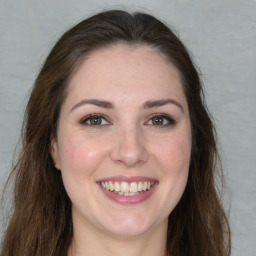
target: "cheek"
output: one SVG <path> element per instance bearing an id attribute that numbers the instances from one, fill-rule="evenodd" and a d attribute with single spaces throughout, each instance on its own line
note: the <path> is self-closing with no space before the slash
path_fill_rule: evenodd
<path id="1" fill-rule="evenodd" d="M 190 162 L 191 146 L 191 141 L 190 136 L 173 136 L 170 138 L 166 138 L 161 147 L 158 148 L 158 154 L 160 161 L 163 166 L 163 170 L 166 174 L 166 175 L 170 174 L 171 175 L 180 176 L 187 175 L 188 170 Z"/>
<path id="2" fill-rule="evenodd" d="M 65 140 L 61 146 L 62 150 L 60 157 L 61 167 L 63 175 L 66 175 L 71 178 L 78 180 L 78 182 L 82 182 L 84 179 L 88 179 L 88 176 L 92 175 L 104 157 L 106 151 L 101 144 L 94 140 L 92 143 L 90 140 L 83 140 L 78 137 L 76 138 L 72 137 L 72 138 Z"/>
<path id="3" fill-rule="evenodd" d="M 169 215 L 176 206 L 180 199 L 185 189 L 187 182 L 189 170 L 191 149 L 191 141 L 190 137 L 183 136 L 179 137 L 178 136 L 166 141 L 165 148 L 161 151 L 165 153 L 162 156 L 162 167 L 164 179 L 164 183 L 165 191 L 162 193 L 166 193 L 166 205 L 168 205 L 167 214 Z"/>
<path id="4" fill-rule="evenodd" d="M 91 193 L 91 185 L 95 182 L 94 178 L 101 163 L 106 155 L 106 149 L 102 148 L 102 144 L 97 143 L 95 140 L 93 141 L 83 139 L 80 137 L 71 136 L 69 139 L 65 138 L 60 146 L 61 150 L 60 154 L 61 170 L 63 182 L 65 188 L 68 195 L 70 199 L 74 205 L 80 205 L 80 202 L 88 201 L 88 197 L 90 197 Z"/>

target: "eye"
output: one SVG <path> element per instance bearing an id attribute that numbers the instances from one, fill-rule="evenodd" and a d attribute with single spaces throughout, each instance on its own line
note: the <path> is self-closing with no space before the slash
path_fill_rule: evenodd
<path id="1" fill-rule="evenodd" d="M 80 122 L 81 124 L 89 126 L 105 126 L 110 124 L 110 123 L 106 118 L 101 115 L 95 114 L 91 114 L 81 119 Z"/>
<path id="2" fill-rule="evenodd" d="M 163 127 L 174 125 L 176 124 L 176 122 L 171 116 L 164 114 L 158 114 L 153 116 L 152 116 L 147 123 L 149 125 L 158 126 L 160 127 L 163 126 L 161 127 L 165 126 Z"/>

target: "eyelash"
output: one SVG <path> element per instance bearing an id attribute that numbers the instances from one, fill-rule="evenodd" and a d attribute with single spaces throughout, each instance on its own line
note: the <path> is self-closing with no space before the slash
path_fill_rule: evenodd
<path id="1" fill-rule="evenodd" d="M 172 117 L 170 115 L 159 113 L 161 114 L 154 114 L 150 116 L 149 121 L 147 121 L 147 124 L 150 120 L 152 123 L 152 119 L 155 118 L 163 119 L 163 122 L 167 122 L 168 123 L 162 124 L 149 124 L 158 128 L 163 128 L 171 126 L 174 126 L 176 124 L 176 120 Z"/>
<path id="2" fill-rule="evenodd" d="M 168 115 L 159 113 L 161 114 L 154 114 L 149 117 L 149 120 L 144 124 L 147 124 L 151 126 L 154 126 L 158 128 L 163 128 L 175 125 L 176 124 L 176 120 L 172 117 Z M 111 125 L 111 123 L 104 115 L 94 113 L 96 114 L 91 114 L 81 119 L 80 122 L 83 125 L 85 125 L 89 127 L 97 128 L 101 128 L 102 126 L 106 126 Z M 165 124 L 148 124 L 153 118 L 157 118 L 162 120 Z M 94 120 L 99 119 L 100 121 L 101 119 L 100 124 L 96 124 L 88 123 L 87 122 Z M 102 124 L 102 120 L 103 120 L 108 123 L 106 124 Z"/>
<path id="3" fill-rule="evenodd" d="M 89 127 L 92 127 L 99 128 L 103 126 L 111 125 L 111 122 L 105 117 L 101 114 L 91 114 L 85 117 L 80 120 L 80 123 Z M 109 124 L 88 124 L 87 122 L 93 119 L 101 119 L 101 123 L 103 119 L 104 120 Z"/>

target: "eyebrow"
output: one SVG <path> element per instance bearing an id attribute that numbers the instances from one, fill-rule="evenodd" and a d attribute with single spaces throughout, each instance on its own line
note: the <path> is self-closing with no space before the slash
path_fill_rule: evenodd
<path id="1" fill-rule="evenodd" d="M 96 99 L 86 99 L 82 100 L 73 106 L 70 111 L 71 112 L 75 109 L 81 106 L 88 104 L 95 105 L 102 108 L 112 109 L 116 107 L 115 106 L 114 103 L 108 101 Z M 173 104 L 180 108 L 183 112 L 184 110 L 181 104 L 174 100 L 174 99 L 169 98 L 167 99 L 157 100 L 153 100 L 147 101 L 143 104 L 143 108 L 146 109 L 154 108 L 155 107 L 160 107 L 169 104 Z"/>
<path id="2" fill-rule="evenodd" d="M 184 110 L 181 104 L 173 99 L 169 98 L 168 99 L 158 100 L 152 100 L 148 101 L 143 104 L 143 108 L 147 109 L 157 107 L 163 106 L 169 104 L 173 104 L 180 108 L 182 111 L 183 113 L 184 111 Z"/>
<path id="3" fill-rule="evenodd" d="M 71 108 L 70 112 L 79 107 L 84 105 L 89 104 L 95 105 L 102 108 L 113 109 L 115 107 L 113 103 L 103 100 L 95 99 L 85 99 L 83 100 L 82 100 L 75 105 Z"/>

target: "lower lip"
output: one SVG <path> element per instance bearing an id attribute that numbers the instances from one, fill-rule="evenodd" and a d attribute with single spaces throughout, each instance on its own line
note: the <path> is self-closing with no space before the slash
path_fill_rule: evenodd
<path id="1" fill-rule="evenodd" d="M 125 205 L 129 205 L 138 204 L 143 202 L 149 198 L 153 193 L 155 190 L 157 186 L 157 183 L 155 183 L 153 187 L 149 190 L 145 192 L 143 192 L 137 195 L 133 196 L 124 196 L 114 193 L 116 192 L 111 192 L 103 188 L 102 187 L 100 184 L 98 184 L 102 192 L 110 199 L 114 201 L 119 204 Z"/>

